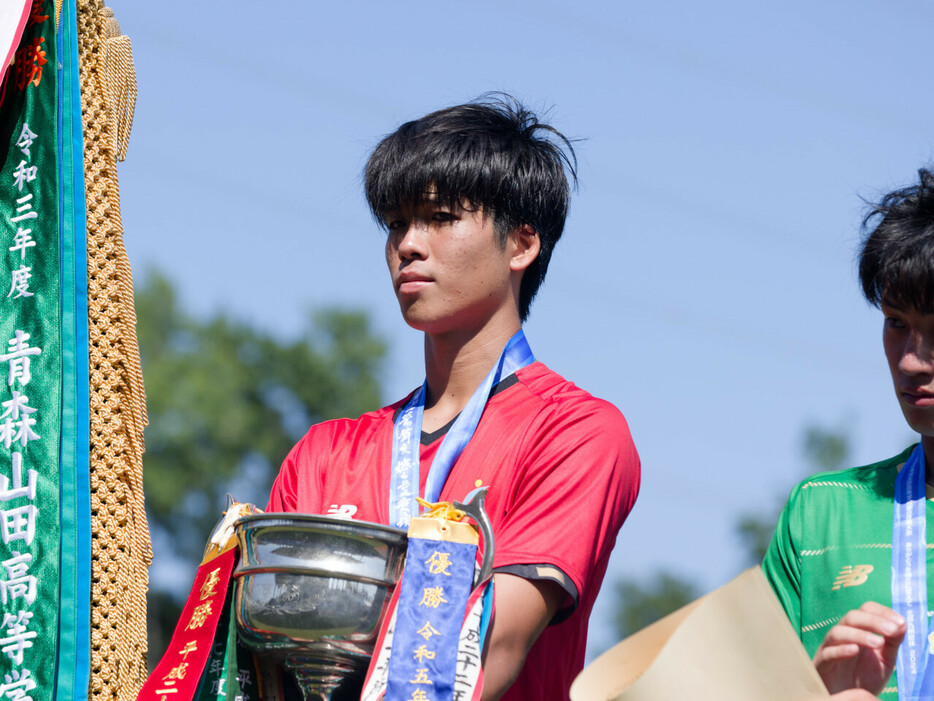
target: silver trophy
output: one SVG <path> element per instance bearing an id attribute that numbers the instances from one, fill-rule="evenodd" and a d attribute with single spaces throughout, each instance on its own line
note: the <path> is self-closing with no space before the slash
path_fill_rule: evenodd
<path id="1" fill-rule="evenodd" d="M 240 548 L 240 562 L 234 572 L 236 621 L 241 641 L 259 656 L 292 672 L 306 701 L 330 701 L 353 688 L 359 693 L 392 592 L 402 573 L 407 537 L 404 530 L 367 522 L 325 516 L 268 513 L 249 515 L 236 521 L 235 528 Z M 493 551 L 492 531 L 483 505 L 486 489 L 482 489 L 469 504 L 454 504 L 480 524 L 484 539 L 484 559 L 474 582 L 482 581 L 491 574 Z"/>

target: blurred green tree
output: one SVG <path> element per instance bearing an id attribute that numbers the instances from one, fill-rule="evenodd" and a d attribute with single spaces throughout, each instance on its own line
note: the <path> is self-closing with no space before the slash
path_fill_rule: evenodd
<path id="1" fill-rule="evenodd" d="M 380 405 L 380 371 L 387 347 L 374 333 L 362 312 L 327 310 L 314 314 L 302 339 L 288 342 L 223 313 L 200 319 L 186 313 L 169 279 L 157 272 L 150 272 L 135 294 L 139 341 L 150 422 L 145 434 L 144 483 L 148 514 L 155 542 L 168 543 L 175 562 L 154 561 L 153 572 L 164 566 L 188 570 L 176 580 L 191 582 L 208 535 L 226 505 L 226 493 L 263 507 L 280 461 L 311 424 L 336 417 L 354 416 Z M 167 643 L 186 591 L 161 589 L 155 576 L 150 598 L 151 662 L 155 663 Z"/>
<path id="2" fill-rule="evenodd" d="M 848 466 L 850 457 L 850 437 L 844 429 L 830 429 L 816 425 L 805 426 L 802 438 L 802 450 L 807 468 L 802 478 L 813 473 L 838 470 Z M 780 512 L 788 496 L 787 491 L 776 495 L 770 507 L 741 515 L 737 522 L 735 531 L 740 541 L 747 565 L 751 566 L 761 563 L 767 549 Z"/>
<path id="3" fill-rule="evenodd" d="M 622 639 L 694 600 L 700 594 L 692 578 L 665 571 L 656 571 L 647 577 L 619 579 L 616 584 L 616 601 L 614 618 L 617 635 Z M 802 439 L 802 451 L 808 468 L 806 474 L 840 469 L 848 465 L 850 453 L 850 437 L 844 429 L 829 429 L 816 425 L 810 425 L 804 428 Z M 772 507 L 741 515 L 737 521 L 735 528 L 747 566 L 760 564 L 768 546 L 780 511 L 787 497 L 787 491 L 775 497 Z"/>
<path id="4" fill-rule="evenodd" d="M 646 579 L 625 578 L 616 583 L 616 592 L 618 599 L 614 620 L 617 634 L 622 639 L 653 623 L 697 598 L 700 592 L 692 581 L 667 571 L 656 571 Z"/>

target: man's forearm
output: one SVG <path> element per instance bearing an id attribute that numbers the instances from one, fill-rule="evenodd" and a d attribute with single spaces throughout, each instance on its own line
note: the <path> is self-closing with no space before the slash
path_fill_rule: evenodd
<path id="1" fill-rule="evenodd" d="M 565 595 L 562 589 L 553 582 L 527 580 L 511 574 L 494 574 L 495 612 L 484 657 L 484 681 L 482 701 L 496 701 L 507 691 L 522 670 L 527 654 L 541 633 L 557 612 Z"/>

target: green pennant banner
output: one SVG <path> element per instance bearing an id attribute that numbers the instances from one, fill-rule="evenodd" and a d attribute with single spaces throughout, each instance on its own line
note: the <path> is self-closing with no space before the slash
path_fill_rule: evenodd
<path id="1" fill-rule="evenodd" d="M 74 598 L 64 603 L 61 592 L 63 454 L 73 450 L 62 443 L 63 405 L 74 413 L 73 386 L 63 393 L 63 249 L 70 250 L 68 285 L 74 285 L 74 240 L 63 244 L 61 218 L 61 126 L 59 72 L 54 1 L 32 1 L 27 24 L 6 75 L 0 107 L 0 269 L 0 699 L 30 698 L 36 701 L 56 698 L 56 675 L 62 661 L 57 656 L 62 637 L 59 616 L 60 605 L 73 611 Z M 74 291 L 69 289 L 72 300 L 65 309 L 74 327 Z M 75 349 L 72 332 L 67 351 L 74 367 Z M 75 636 L 70 631 L 65 642 L 73 651 Z M 73 699 L 86 694 L 86 689 L 79 691 L 70 686 Z M 66 487 L 66 500 L 74 500 L 74 487 Z M 72 483 L 76 464 L 69 462 Z M 75 567 L 68 574 L 74 580 Z"/>

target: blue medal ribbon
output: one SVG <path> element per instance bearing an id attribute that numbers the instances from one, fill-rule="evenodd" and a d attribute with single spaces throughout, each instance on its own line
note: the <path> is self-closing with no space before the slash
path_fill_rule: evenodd
<path id="1" fill-rule="evenodd" d="M 896 667 L 899 700 L 934 699 L 934 667 L 927 639 L 929 632 L 927 587 L 927 572 L 925 470 L 924 451 L 919 443 L 896 478 L 893 524 L 892 576 L 891 580 L 893 608 L 906 619 L 907 629 L 905 638 L 898 652 Z"/>
<path id="2" fill-rule="evenodd" d="M 536 361 L 521 328 L 506 344 L 498 360 L 474 393 L 445 436 L 431 465 L 425 489 L 424 499 L 431 502 L 438 501 L 443 486 L 454 464 L 474 433 L 479 422 L 493 387 L 506 377 Z M 393 432 L 392 467 L 390 493 L 390 524 L 400 528 L 407 528 L 410 519 L 418 513 L 419 461 L 421 429 L 427 389 L 427 379 L 402 410 L 396 420 Z"/>

